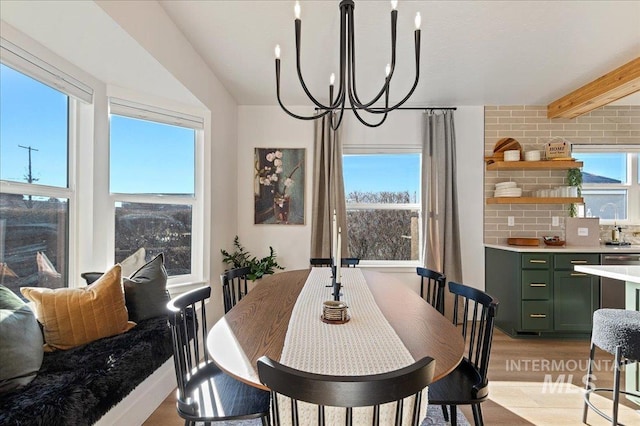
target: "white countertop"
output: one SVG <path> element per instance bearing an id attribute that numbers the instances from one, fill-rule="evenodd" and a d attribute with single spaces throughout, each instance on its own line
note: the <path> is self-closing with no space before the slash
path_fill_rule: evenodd
<path id="1" fill-rule="evenodd" d="M 587 265 L 574 266 L 575 271 L 625 281 L 627 282 L 640 283 L 640 265 L 593 265 L 591 266 Z"/>
<path id="2" fill-rule="evenodd" d="M 546 246 L 542 241 L 540 246 L 514 246 L 506 244 L 484 244 L 485 247 L 511 251 L 516 252 L 531 252 L 554 253 L 640 253 L 640 245 L 620 246 L 603 245 L 595 246 L 563 246 L 559 247 L 555 246 Z"/>

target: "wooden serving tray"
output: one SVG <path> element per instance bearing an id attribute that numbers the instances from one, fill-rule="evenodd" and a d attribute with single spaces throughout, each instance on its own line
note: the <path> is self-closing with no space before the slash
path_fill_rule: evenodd
<path id="1" fill-rule="evenodd" d="M 539 246 L 540 242 L 540 239 L 536 238 L 508 238 L 506 242 L 510 245 L 521 246 Z"/>

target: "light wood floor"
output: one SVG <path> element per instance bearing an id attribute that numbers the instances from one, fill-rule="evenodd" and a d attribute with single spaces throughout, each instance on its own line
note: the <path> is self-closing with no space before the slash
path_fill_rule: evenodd
<path id="1" fill-rule="evenodd" d="M 489 374 L 490 384 L 490 400 L 482 404 L 484 420 L 487 425 L 542 425 L 549 426 L 582 425 L 582 390 L 584 386 L 583 377 L 586 373 L 589 345 L 588 339 L 570 340 L 529 338 L 513 339 L 496 329 L 493 344 Z M 175 412 L 175 399 L 172 393 L 144 424 L 156 426 L 176 426 L 184 424 Z M 601 360 L 600 365 L 601 369 L 593 371 L 598 387 L 611 387 L 613 378 L 612 365 L 613 357 L 603 351 L 596 351 L 596 360 Z M 620 407 L 620 421 L 628 425 L 640 425 L 640 413 L 634 410 L 639 408 L 622 397 L 621 402 L 625 405 Z M 603 411 L 610 412 L 610 400 L 596 395 L 591 397 Z M 588 419 L 590 425 L 607 425 L 606 421 L 590 411 Z M 461 407 L 468 419 L 473 420 L 471 412 L 467 407 Z"/>

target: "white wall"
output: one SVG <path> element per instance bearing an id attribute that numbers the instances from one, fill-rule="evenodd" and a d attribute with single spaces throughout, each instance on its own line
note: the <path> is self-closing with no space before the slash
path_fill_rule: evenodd
<path id="1" fill-rule="evenodd" d="M 263 106 L 238 106 L 238 235 L 242 244 L 254 255 L 261 256 L 268 254 L 268 247 L 273 246 L 278 255 L 278 261 L 289 270 L 308 267 L 310 252 L 311 170 L 313 163 L 313 123 L 294 119 L 285 114 L 279 107 Z M 483 175 L 484 111 L 482 106 L 459 107 L 455 113 L 455 121 L 457 140 L 457 160 L 459 172 L 458 191 L 461 208 L 461 232 L 463 275 L 465 283 L 480 288 L 484 288 L 484 264 L 482 235 L 483 217 Z M 305 225 L 254 225 L 253 208 L 253 160 L 255 147 L 290 148 L 306 148 L 306 162 Z M 367 145 L 413 144 L 421 138 L 420 111 L 393 112 L 380 128 L 373 129 L 363 126 L 350 115 L 345 117 L 343 144 L 361 143 Z M 414 268 L 374 268 L 392 273 L 412 288 L 418 288 Z"/>
<path id="2" fill-rule="evenodd" d="M 238 195 L 238 235 L 241 243 L 255 256 L 262 257 L 269 253 L 268 249 L 271 245 L 278 255 L 278 262 L 288 270 L 308 267 L 310 252 L 311 224 L 311 193 L 312 189 L 311 172 L 313 161 L 313 140 L 314 124 L 310 121 L 303 121 L 291 118 L 278 107 L 238 106 L 238 155 L 237 159 L 238 179 L 236 188 Z M 305 203 L 305 225 L 254 225 L 254 200 L 253 189 L 254 151 L 255 147 L 264 148 L 306 148 Z M 314 111 L 295 110 L 308 115 Z M 227 244 L 231 246 L 231 239 Z"/>

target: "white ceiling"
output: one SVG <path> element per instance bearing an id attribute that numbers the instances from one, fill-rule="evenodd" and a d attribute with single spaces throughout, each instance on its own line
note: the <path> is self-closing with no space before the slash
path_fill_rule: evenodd
<path id="1" fill-rule="evenodd" d="M 173 75 L 159 64 L 157 60 L 143 48 L 96 4 L 92 1 L 23 1 L 0 0 L 0 18 L 58 55 L 107 84 L 148 94 L 161 98 L 174 100 L 189 105 L 197 106 L 202 104 Z"/>
<path id="2" fill-rule="evenodd" d="M 421 11 L 422 21 L 421 77 L 419 85 L 408 105 L 452 106 L 457 105 L 501 105 L 518 104 L 545 105 L 640 55 L 640 1 L 398 1 L 398 57 L 391 95 L 398 100 L 413 82 L 413 21 L 416 11 Z M 160 0 L 161 5 L 241 105 L 276 105 L 275 86 L 274 45 L 282 46 L 282 96 L 285 104 L 308 105 L 295 74 L 295 57 L 293 1 L 192 1 Z M 317 96 L 327 98 L 329 74 L 338 70 L 337 58 L 339 25 L 338 0 L 308 1 L 302 0 L 302 69 L 307 84 Z M 358 83 L 362 99 L 372 95 L 382 83 L 390 48 L 389 1 L 356 0 L 355 18 Z"/>
<path id="3" fill-rule="evenodd" d="M 421 76 L 417 91 L 406 105 L 421 106 L 492 105 L 544 105 L 640 55 L 640 1 L 417 1 L 399 0 L 397 65 L 392 85 L 392 100 L 402 97 L 413 80 L 413 20 L 416 10 L 422 14 Z M 305 99 L 295 74 L 293 0 L 280 1 L 160 0 L 162 6 L 240 105 L 276 105 L 273 46 L 280 44 L 282 48 L 282 94 L 284 102 L 291 105 L 311 105 Z M 1 0 L 0 18 L 106 83 L 194 105 L 200 102 L 98 6 L 90 1 L 17 1 Z M 337 71 L 338 0 L 312 1 L 302 0 L 302 72 L 311 91 L 321 98 L 326 98 L 329 74 Z M 389 1 L 356 0 L 356 52 L 358 64 L 358 88 L 362 99 L 370 96 L 381 84 L 389 57 Z M 618 102 L 640 104 L 640 93 Z"/>

